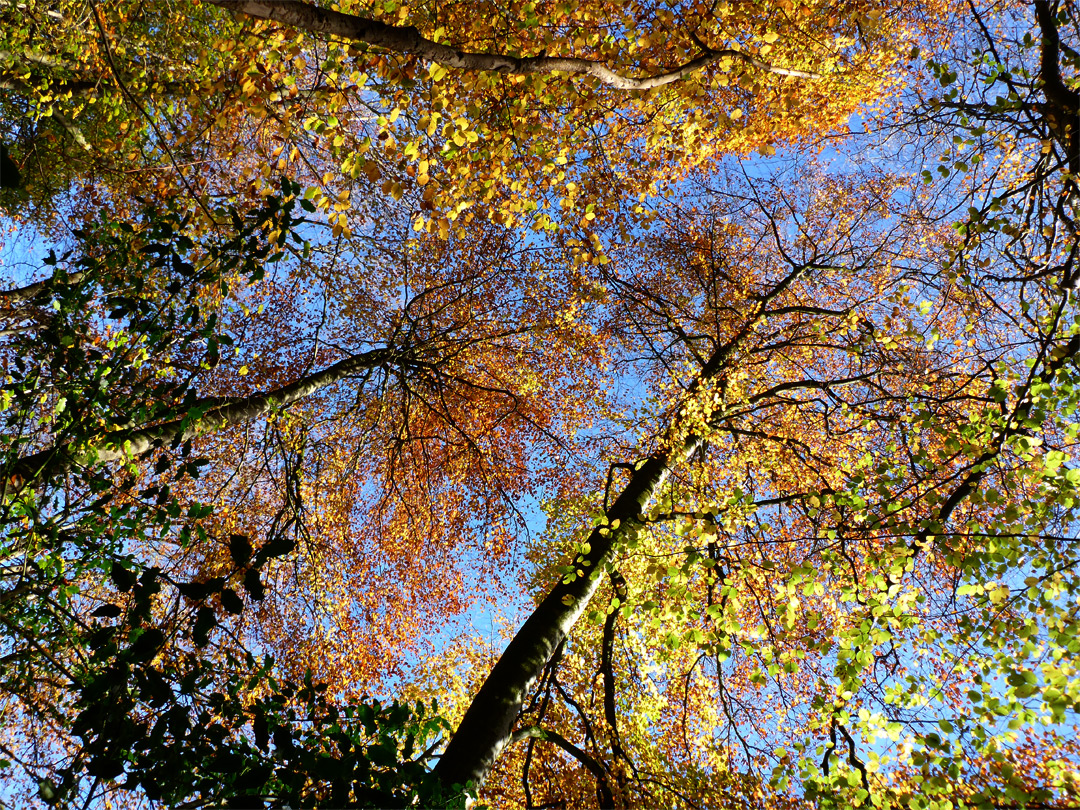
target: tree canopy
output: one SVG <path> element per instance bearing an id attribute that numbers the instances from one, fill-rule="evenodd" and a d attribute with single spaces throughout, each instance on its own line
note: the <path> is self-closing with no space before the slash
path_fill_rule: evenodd
<path id="1" fill-rule="evenodd" d="M 1080 365 L 1080 9 L 1073 0 L 872 2 L 861 0 L 492 2 L 0 0 L 0 201 L 5 279 L 0 295 L 0 729 L 0 806 L 207 806 L 776 807 L 1074 807 L 1080 794 L 1080 542 L 1077 538 Z"/>

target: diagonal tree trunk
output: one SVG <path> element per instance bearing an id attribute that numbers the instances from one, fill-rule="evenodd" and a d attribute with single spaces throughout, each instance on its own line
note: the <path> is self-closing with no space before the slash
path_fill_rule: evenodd
<path id="1" fill-rule="evenodd" d="M 689 413 L 688 406 L 713 383 L 718 383 L 722 403 L 728 366 L 755 327 L 769 316 L 768 307 L 811 267 L 800 265 L 758 299 L 759 303 L 737 334 L 713 352 L 687 396 L 686 403 L 674 416 L 668 437 L 659 450 L 634 465 L 631 478 L 605 513 L 603 522 L 592 530 L 586 542 L 586 551 L 572 559 L 574 572 L 560 580 L 546 595 L 507 646 L 470 705 L 434 770 L 444 788 L 471 783 L 479 787 L 510 739 L 512 726 L 527 696 L 553 654 L 582 615 L 600 585 L 605 568 L 628 533 L 644 524 L 647 508 L 671 472 L 699 448 L 706 437 L 692 433 L 679 438 L 678 426 Z M 711 425 L 719 425 L 727 411 L 721 406 L 711 419 Z"/>

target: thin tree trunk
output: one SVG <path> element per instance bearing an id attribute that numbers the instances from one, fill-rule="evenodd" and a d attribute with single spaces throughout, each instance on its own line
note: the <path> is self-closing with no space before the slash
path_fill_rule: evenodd
<path id="1" fill-rule="evenodd" d="M 618 543 L 632 529 L 641 524 L 644 512 L 673 467 L 688 456 L 699 444 L 695 436 L 677 450 L 657 452 L 635 470 L 629 482 L 606 513 L 606 524 L 596 527 L 588 537 L 589 552 L 573 559 L 577 577 L 569 582 L 562 578 L 540 603 L 509 644 L 475 697 L 435 769 L 440 781 L 447 787 L 469 783 L 479 786 L 510 739 L 512 726 L 525 699 L 551 656 L 583 613 L 599 586 L 604 567 L 611 559 Z"/>

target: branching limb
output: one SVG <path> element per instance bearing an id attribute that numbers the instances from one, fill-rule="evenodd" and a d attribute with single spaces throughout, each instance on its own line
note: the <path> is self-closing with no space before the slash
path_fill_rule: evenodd
<path id="1" fill-rule="evenodd" d="M 19 460 L 7 472 L 8 477 L 28 482 L 52 478 L 83 464 L 94 462 L 100 463 L 140 457 L 156 447 L 181 443 L 224 428 L 248 422 L 275 410 L 284 408 L 334 383 L 366 370 L 389 366 L 403 361 L 400 351 L 392 349 L 377 349 L 347 358 L 322 371 L 271 391 L 233 400 L 227 404 L 209 408 L 196 417 L 195 411 L 208 405 L 209 401 L 199 401 L 182 417 L 160 424 L 109 432 L 75 446 L 66 444 L 50 447 Z"/>
<path id="2" fill-rule="evenodd" d="M 607 775 L 601 764 L 594 758 L 556 732 L 535 726 L 531 726 L 520 730 L 511 735 L 509 744 L 513 744 L 529 738 L 535 738 L 553 743 L 584 765 L 597 780 L 598 797 L 601 801 L 601 807 L 614 807 L 614 798 L 607 781 Z"/>
<path id="3" fill-rule="evenodd" d="M 579 58 L 538 56 L 532 57 L 512 57 L 504 55 L 468 52 L 425 38 L 416 26 L 395 26 L 363 16 L 334 11 L 297 0 L 210 0 L 214 5 L 255 18 L 278 22 L 299 30 L 329 35 L 386 49 L 397 53 L 413 55 L 444 67 L 476 72 L 490 71 L 511 75 L 548 74 L 557 73 L 592 77 L 604 85 L 623 91 L 644 91 L 675 83 L 723 59 L 740 62 L 768 73 L 806 79 L 821 78 L 820 74 L 777 67 L 742 51 L 731 49 L 713 50 L 701 45 L 702 54 L 675 68 L 655 75 L 636 78 L 619 73 L 601 62 Z"/>
<path id="4" fill-rule="evenodd" d="M 1043 84 L 1043 91 L 1048 103 L 1045 113 L 1048 124 L 1065 150 L 1071 167 L 1075 171 L 1080 163 L 1080 139 L 1077 132 L 1080 113 L 1080 93 L 1068 87 L 1063 80 L 1059 64 L 1061 44 L 1055 15 L 1048 0 L 1036 0 L 1034 5 L 1041 36 L 1040 47 L 1040 78 Z"/>
<path id="5" fill-rule="evenodd" d="M 835 728 L 839 731 L 848 745 L 849 752 L 848 759 L 850 765 L 860 773 L 862 786 L 869 794 L 870 788 L 867 770 L 865 765 L 858 757 L 856 753 L 856 748 L 854 740 L 845 727 L 841 724 L 835 724 Z"/>

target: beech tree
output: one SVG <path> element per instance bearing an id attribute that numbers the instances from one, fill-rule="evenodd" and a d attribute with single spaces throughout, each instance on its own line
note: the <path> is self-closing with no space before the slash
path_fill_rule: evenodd
<path id="1" fill-rule="evenodd" d="M 1075 309 L 1079 139 L 1075 4 L 830 3 L 421 5 L 214 0 L 200 4 L 6 5 L 4 136 L 24 189 L 4 189 L 6 210 L 57 238 L 43 270 L 2 293 L 4 383 L 2 760 L 29 800 L 64 805 L 131 796 L 169 805 L 450 805 L 476 798 L 493 806 L 1069 806 L 1077 793 L 1076 385 L 1080 319 Z M 461 617 L 501 601 L 520 604 L 500 655 L 452 628 Z"/>

